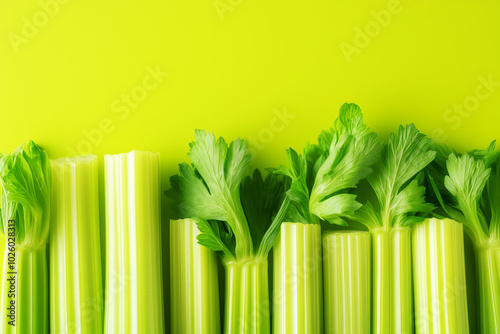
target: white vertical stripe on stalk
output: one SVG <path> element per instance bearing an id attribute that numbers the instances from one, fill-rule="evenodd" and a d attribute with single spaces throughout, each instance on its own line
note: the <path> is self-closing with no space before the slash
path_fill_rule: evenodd
<path id="1" fill-rule="evenodd" d="M 127 212 L 128 216 L 126 221 L 126 225 L 129 233 L 126 241 L 128 256 L 127 263 L 130 267 L 129 268 L 130 281 L 129 300 L 128 305 L 130 314 L 135 316 L 130 316 L 130 324 L 128 331 L 132 333 L 138 333 L 138 319 L 137 315 L 139 314 L 138 307 L 138 288 L 139 280 L 137 251 L 138 233 L 137 225 L 143 222 L 136 219 L 136 208 L 141 200 L 136 194 L 138 194 L 135 183 L 140 182 L 139 177 L 141 172 L 138 159 L 135 159 L 135 151 L 134 154 L 126 154 L 127 163 L 126 161 L 127 184 L 128 190 L 123 194 L 126 194 Z M 140 217 L 143 219 L 147 219 L 147 217 Z"/>

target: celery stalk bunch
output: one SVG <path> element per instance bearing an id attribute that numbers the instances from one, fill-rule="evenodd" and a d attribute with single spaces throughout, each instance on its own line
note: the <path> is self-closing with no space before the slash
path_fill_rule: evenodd
<path id="1" fill-rule="evenodd" d="M 181 218 L 193 218 L 196 222 L 200 233 L 197 238 L 200 244 L 213 250 L 220 256 L 226 271 L 226 295 L 224 311 L 224 333 L 270 333 L 270 312 L 268 278 L 268 253 L 272 247 L 290 200 L 285 194 L 285 185 L 282 177 L 270 174 L 264 178 L 257 169 L 251 177 L 247 176 L 251 157 L 246 152 L 246 143 L 242 140 L 238 139 L 228 145 L 223 139 L 201 130 L 195 130 L 195 141 L 190 144 L 189 158 L 193 161 L 191 165 L 182 162 L 179 167 L 179 174 L 171 177 L 171 189 L 166 193 L 173 201 L 174 209 L 179 212 Z"/>
<path id="2" fill-rule="evenodd" d="M 323 299 L 321 233 L 320 221 L 326 221 L 332 224 L 347 226 L 346 218 L 351 217 L 362 205 L 356 200 L 356 196 L 353 192 L 359 182 L 372 172 L 371 166 L 379 159 L 382 146 L 376 134 L 370 131 L 363 121 L 361 110 L 357 105 L 346 103 L 340 108 L 339 115 L 334 124 L 334 128 L 321 132 L 318 139 L 318 144 L 307 144 L 302 155 L 291 149 L 287 149 L 287 166 L 280 166 L 274 173 L 286 176 L 291 182 L 291 187 L 288 193 L 292 203 L 285 217 L 287 223 L 282 224 L 281 231 L 274 249 L 274 293 L 275 297 L 273 312 L 273 328 L 275 333 L 321 333 L 323 329 Z M 332 317 L 332 313 L 325 316 Z"/>

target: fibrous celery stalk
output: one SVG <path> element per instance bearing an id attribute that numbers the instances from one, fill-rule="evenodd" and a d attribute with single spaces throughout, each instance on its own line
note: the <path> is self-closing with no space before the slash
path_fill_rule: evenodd
<path id="1" fill-rule="evenodd" d="M 161 259 L 160 216 L 159 197 L 160 189 L 159 166 L 159 154 L 149 152 L 133 151 L 127 154 L 105 155 L 106 228 L 106 265 L 105 330 L 106 334 L 117 333 L 164 333 L 163 289 Z"/>
<path id="2" fill-rule="evenodd" d="M 413 225 L 412 232 L 414 285 L 415 299 L 415 321 L 417 334 L 465 334 L 469 333 L 465 271 L 463 232 L 462 224 L 448 219 L 440 220 L 433 218 Z"/>
<path id="3" fill-rule="evenodd" d="M 323 315 L 322 300 L 323 294 L 322 265 L 321 230 L 320 224 L 282 223 L 280 234 L 277 239 L 273 252 L 274 270 L 274 289 L 273 293 L 274 301 L 274 309 L 273 313 L 280 321 L 273 321 L 273 333 L 323 333 Z"/>
<path id="4" fill-rule="evenodd" d="M 336 231 L 323 234 L 323 241 L 324 300 L 325 314 L 325 334 L 370 333 L 371 303 L 371 236 L 369 232 L 353 231 Z"/>
<path id="5" fill-rule="evenodd" d="M 171 300 L 171 333 L 214 334 L 220 334 L 219 290 L 218 283 L 218 273 L 216 252 L 198 243 L 197 238 L 200 233 L 195 220 L 191 219 L 170 220 L 170 278 Z"/>
<path id="6" fill-rule="evenodd" d="M 92 155 L 86 155 L 69 158 L 63 158 L 51 161 L 52 175 L 51 225 L 49 238 L 50 262 L 50 283 L 51 333 L 103 333 L 103 298 L 101 263 L 98 187 L 98 164 L 97 157 Z"/>

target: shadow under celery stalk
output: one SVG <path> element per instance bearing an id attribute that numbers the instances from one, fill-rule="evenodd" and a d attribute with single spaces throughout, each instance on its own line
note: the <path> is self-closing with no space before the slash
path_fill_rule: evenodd
<path id="1" fill-rule="evenodd" d="M 440 158 L 429 172 L 431 182 L 436 198 L 436 204 L 440 205 L 444 212 L 443 214 L 463 224 L 464 230 L 470 237 L 475 248 L 479 289 L 480 317 L 481 333 L 500 333 L 500 151 L 495 151 L 495 142 L 492 142 L 487 150 L 477 150 L 460 155 L 453 150 L 446 146 L 437 146 Z"/>
<path id="2" fill-rule="evenodd" d="M 356 196 L 350 192 L 364 178 L 371 172 L 370 166 L 375 163 L 379 156 L 381 145 L 376 134 L 371 132 L 363 122 L 361 110 L 357 105 L 345 103 L 340 109 L 339 116 L 335 122 L 335 127 L 320 134 L 317 145 L 307 145 L 303 154 L 299 155 L 292 149 L 287 149 L 287 166 L 280 166 L 275 172 L 288 177 L 292 184 L 288 193 L 292 203 L 285 218 L 288 223 L 283 223 L 274 250 L 273 333 L 323 333 L 323 300 L 321 234 L 320 220 L 325 220 L 333 224 L 346 225 L 342 217 L 352 216 L 362 205 L 355 200 Z M 333 317 L 331 313 L 324 317 Z"/>
<path id="3" fill-rule="evenodd" d="M 433 161 L 436 153 L 430 149 L 431 141 L 418 131 L 412 123 L 406 127 L 400 126 L 397 134 L 392 133 L 382 152 L 382 156 L 373 167 L 374 171 L 369 175 L 367 179 L 376 196 L 378 204 L 375 208 L 369 201 L 350 218 L 366 225 L 372 235 L 373 276 L 372 321 L 372 332 L 377 334 L 394 333 L 413 333 L 412 269 L 411 263 L 411 229 L 410 224 L 424 220 L 415 214 L 431 214 L 434 205 L 425 202 L 425 188 L 419 184 L 422 175 L 420 171 Z"/>
<path id="4" fill-rule="evenodd" d="M 174 207 L 182 218 L 191 218 L 196 220 L 200 233 L 197 238 L 199 243 L 217 252 L 224 264 L 226 277 L 226 295 L 224 317 L 224 333 L 236 334 L 255 333 L 270 333 L 270 311 L 268 281 L 268 254 L 279 232 L 279 228 L 290 201 L 284 194 L 283 177 L 271 174 L 263 179 L 258 169 L 253 173 L 253 177 L 247 177 L 251 155 L 246 154 L 246 145 L 242 140 L 238 139 L 228 145 L 223 139 L 201 130 L 195 130 L 195 141 L 191 143 L 188 155 L 193 165 L 183 163 L 179 165 L 179 174 L 171 177 L 171 189 L 166 193 L 173 201 Z"/>
<path id="5" fill-rule="evenodd" d="M 6 246 L 1 288 L 1 333 L 23 334 L 48 333 L 49 328 L 48 305 L 48 274 L 46 248 L 49 231 L 49 227 L 51 176 L 50 162 L 46 152 L 33 142 L 25 143 L 9 155 L 1 155 L 0 160 L 1 196 L 1 230 L 6 239 Z"/>

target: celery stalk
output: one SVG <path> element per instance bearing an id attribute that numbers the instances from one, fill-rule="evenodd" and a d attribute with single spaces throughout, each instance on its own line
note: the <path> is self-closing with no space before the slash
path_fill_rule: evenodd
<path id="1" fill-rule="evenodd" d="M 171 333 L 211 334 L 220 333 L 219 293 L 217 260 L 216 253 L 210 249 L 199 244 L 196 239 L 200 232 L 194 219 L 190 219 L 170 220 L 170 264 L 171 314 Z"/>
<path id="2" fill-rule="evenodd" d="M 322 284 L 322 265 L 321 228 L 319 224 L 281 223 L 281 231 L 274 247 L 273 259 L 274 264 L 273 321 L 273 333 L 323 333 Z"/>
<path id="3" fill-rule="evenodd" d="M 452 333 L 456 334 L 469 333 L 467 303 L 463 233 L 463 225 L 448 219 L 441 220 L 435 219 L 428 219 L 423 222 L 413 225 L 412 235 L 414 276 L 415 284 L 415 294 L 416 332 L 429 334 L 438 333 Z"/>
<path id="4" fill-rule="evenodd" d="M 160 215 L 159 198 L 159 154 L 149 152 L 133 151 L 127 154 L 105 155 L 106 223 L 106 238 L 107 242 L 106 257 L 106 290 L 105 333 L 164 333 L 162 270 L 161 265 Z"/>
<path id="5" fill-rule="evenodd" d="M 9 274 L 11 270 L 5 269 L 2 278 L 2 326 L 0 332 L 6 334 L 10 333 L 23 334 L 48 333 L 48 278 L 46 248 L 42 248 L 34 250 L 29 250 L 21 249 L 17 250 L 15 265 L 17 272 L 16 282 L 14 290 L 16 303 L 15 310 L 15 326 L 9 323 L 13 318 L 7 317 L 13 314 L 9 308 L 11 306 L 10 302 L 14 299 L 10 293 L 11 289 L 10 282 L 6 279 L 11 279 L 13 275 Z M 9 262 L 6 256 L 4 263 Z"/>
<path id="6" fill-rule="evenodd" d="M 49 328 L 48 305 L 48 276 L 46 243 L 49 235 L 50 211 L 51 172 L 49 159 L 45 151 L 31 141 L 24 144 L 9 155 L 0 155 L 1 205 L 1 231 L 6 240 L 5 254 L 3 263 L 2 274 L 0 309 L 1 322 L 0 333 L 27 334 L 48 333 Z"/>
<path id="7" fill-rule="evenodd" d="M 440 157 L 432 167 L 429 176 L 430 184 L 434 192 L 435 203 L 440 206 L 445 216 L 463 224 L 463 228 L 473 243 L 476 255 L 477 273 L 479 292 L 479 320 L 482 333 L 500 333 L 500 189 L 500 151 L 495 150 L 496 144 L 494 140 L 486 150 L 475 150 L 463 154 L 459 154 L 447 146 L 438 146 Z"/>
<path id="8" fill-rule="evenodd" d="M 246 144 L 240 138 L 227 144 L 224 139 L 201 130 L 195 130 L 195 142 L 190 143 L 189 156 L 193 164 L 179 164 L 179 174 L 170 178 L 172 188 L 165 193 L 173 200 L 173 208 L 184 218 L 194 218 L 200 233 L 197 238 L 199 244 L 211 249 L 219 255 L 225 268 L 226 282 L 224 333 L 234 334 L 257 333 L 270 333 L 269 279 L 267 264 L 267 257 L 278 234 L 280 225 L 290 205 L 290 198 L 285 192 L 285 181 L 282 176 L 268 174 L 264 179 L 259 171 L 255 170 L 251 176 L 247 176 L 251 156 L 246 153 Z M 185 298 L 180 304 L 190 302 Z"/>
<path id="9" fill-rule="evenodd" d="M 270 333 L 269 304 L 268 277 L 268 264 L 267 257 L 263 258 L 256 257 L 248 261 L 234 262 L 225 263 L 226 271 L 226 293 L 224 333 L 229 334 L 250 333 L 261 334 Z"/>
<path id="10" fill-rule="evenodd" d="M 370 333 L 370 321 L 371 265 L 371 236 L 369 232 L 351 231 L 326 232 L 323 236 L 323 261 L 324 283 L 325 333 L 329 334 L 346 333 Z"/>
<path id="11" fill-rule="evenodd" d="M 102 334 L 103 320 L 102 282 L 99 222 L 98 181 L 98 161 L 95 155 L 77 156 L 77 157 L 52 160 L 52 183 L 51 226 L 49 239 L 50 265 L 50 289 L 51 329 L 52 333 L 70 333 L 77 332 Z"/>
<path id="12" fill-rule="evenodd" d="M 496 242 L 497 243 L 485 243 L 483 246 L 476 249 L 476 253 L 478 270 L 479 293 L 480 299 L 480 323 L 482 333 L 500 333 L 500 247 L 500 243 Z"/>
<path id="13" fill-rule="evenodd" d="M 413 327 L 412 316 L 412 309 L 413 305 L 412 298 L 411 237 L 411 230 L 408 226 L 401 228 L 379 229 L 372 230 L 373 242 L 373 296 L 372 325 L 375 333 L 411 333 Z"/>

